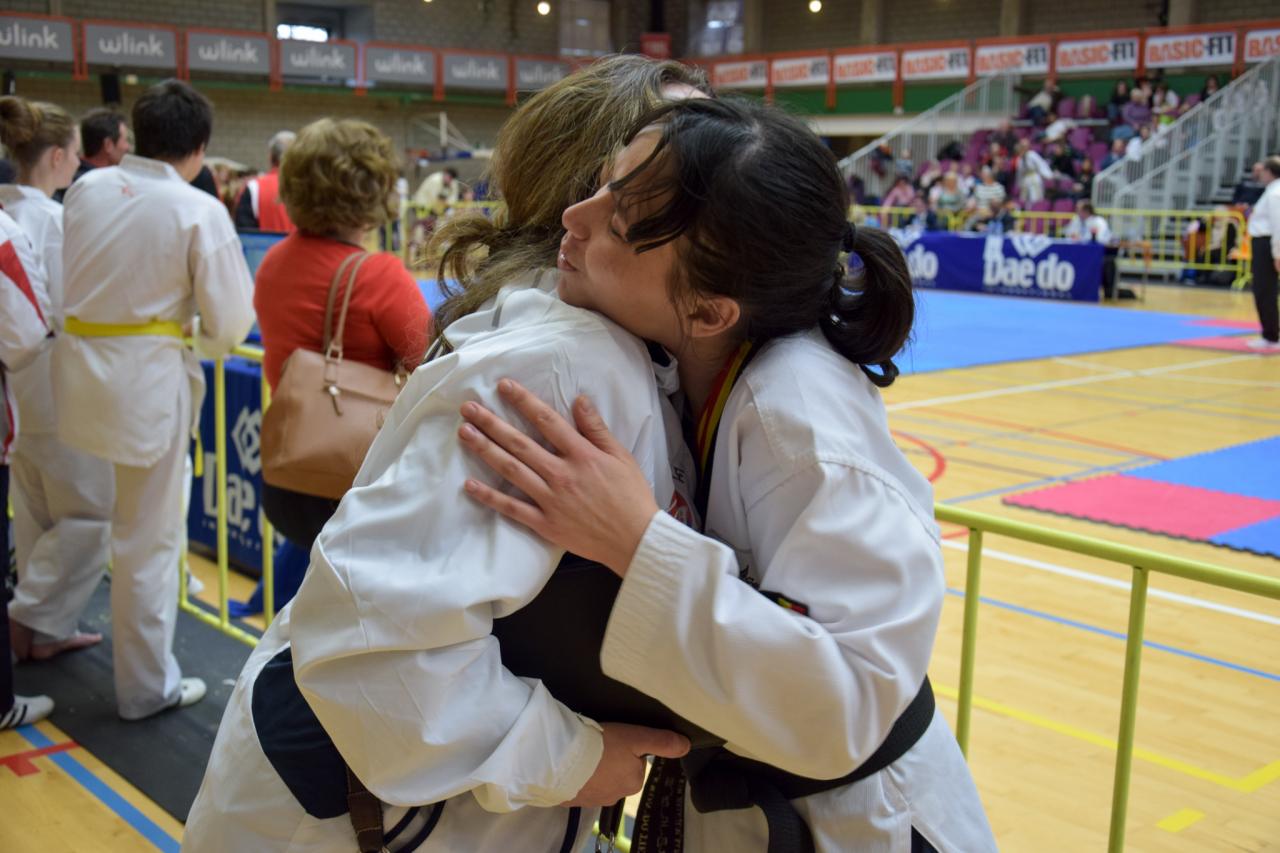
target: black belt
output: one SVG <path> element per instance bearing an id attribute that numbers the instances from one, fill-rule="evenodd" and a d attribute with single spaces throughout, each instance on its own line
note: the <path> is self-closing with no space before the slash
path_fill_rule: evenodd
<path id="1" fill-rule="evenodd" d="M 770 765 L 738 756 L 719 747 L 694 750 L 679 761 L 656 758 L 644 789 L 631 848 L 634 853 L 680 853 L 683 849 L 684 793 L 687 782 L 694 807 L 701 813 L 759 807 L 764 814 L 769 832 L 768 853 L 811 853 L 815 850 L 812 834 L 791 800 L 843 787 L 869 777 L 893 764 L 917 743 L 931 723 L 935 709 L 935 699 L 927 676 L 916 696 L 896 721 L 884 743 L 862 764 L 847 776 L 831 780 L 812 779 L 792 774 Z"/>

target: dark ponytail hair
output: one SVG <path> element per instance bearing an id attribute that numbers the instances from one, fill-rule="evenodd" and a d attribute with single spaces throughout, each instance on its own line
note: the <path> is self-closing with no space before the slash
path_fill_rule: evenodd
<path id="1" fill-rule="evenodd" d="M 611 183 L 620 209 L 633 205 L 652 212 L 630 225 L 626 238 L 640 253 L 684 236 L 676 293 L 724 295 L 740 303 L 745 320 L 747 338 L 758 344 L 818 327 L 837 352 L 860 366 L 876 386 L 889 386 L 899 372 L 891 360 L 908 338 L 914 316 L 914 302 L 906 261 L 894 240 L 882 230 L 853 227 L 846 219 L 847 189 L 833 155 L 803 122 L 772 107 L 737 99 L 694 99 L 663 106 L 639 120 L 628 139 L 657 123 L 662 134 L 652 154 L 637 169 Z"/>

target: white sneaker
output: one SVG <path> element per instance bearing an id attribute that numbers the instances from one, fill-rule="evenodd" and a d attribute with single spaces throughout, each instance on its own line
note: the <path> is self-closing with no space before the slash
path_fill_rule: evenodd
<path id="1" fill-rule="evenodd" d="M 1280 351 L 1280 342 L 1276 342 L 1268 340 L 1262 337 L 1251 338 L 1246 345 L 1251 349 L 1263 352 L 1269 352 Z"/>
<path id="2" fill-rule="evenodd" d="M 54 703 L 49 697 L 42 695 L 31 697 L 27 697 L 15 695 L 13 707 L 7 712 L 0 716 L 0 730 L 13 728 L 34 723 L 47 718 L 54 708 Z"/>
<path id="3" fill-rule="evenodd" d="M 178 699 L 172 707 L 187 707 L 200 701 L 205 697 L 207 690 L 205 682 L 197 677 L 183 677 L 180 683 L 180 693 Z"/>

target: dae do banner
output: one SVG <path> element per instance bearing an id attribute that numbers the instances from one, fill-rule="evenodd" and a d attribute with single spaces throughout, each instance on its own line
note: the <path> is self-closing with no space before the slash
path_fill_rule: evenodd
<path id="1" fill-rule="evenodd" d="M 1065 241 L 1034 234 L 987 235 L 921 231 L 906 229 L 892 232 L 904 251 L 914 286 L 923 288 L 1074 301 L 1098 302 L 1101 284 L 1104 247 L 1098 243 Z"/>

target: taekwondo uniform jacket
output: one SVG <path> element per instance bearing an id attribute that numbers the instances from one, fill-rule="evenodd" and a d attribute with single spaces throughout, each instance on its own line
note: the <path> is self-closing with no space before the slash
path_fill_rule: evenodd
<path id="1" fill-rule="evenodd" d="M 119 166 L 92 170 L 68 189 L 65 203 L 64 314 L 90 323 L 127 326 L 163 321 L 183 326 L 200 314 L 195 346 L 207 357 L 224 355 L 243 340 L 253 323 L 252 280 L 228 213 L 218 200 L 190 186 L 167 163 L 128 154 Z M 58 338 L 54 351 L 54 390 L 62 441 L 120 465 L 150 467 L 163 456 L 173 441 L 183 385 L 189 385 L 192 418 L 198 417 L 205 384 L 199 360 L 174 336 L 85 337 L 66 333 Z"/>
<path id="2" fill-rule="evenodd" d="M 867 761 L 921 687 L 930 658 L 946 585 L 930 486 L 893 444 L 879 391 L 816 330 L 768 343 L 747 366 L 725 402 L 714 453 L 704 536 L 659 512 L 650 523 L 623 581 L 610 618 L 601 657 L 604 673 L 654 697 L 690 721 L 725 737 L 727 750 L 811 779 L 839 779 Z M 884 770 L 856 783 L 794 800 L 821 853 L 910 851 L 912 827 L 943 853 L 993 851 L 996 847 L 968 768 L 944 719 L 936 710 L 931 725 L 908 752 Z M 758 808 L 700 814 L 686 801 L 684 849 L 691 853 L 766 850 L 766 825 Z M 784 609 L 756 588 L 784 597 L 794 609 Z"/>
<path id="3" fill-rule="evenodd" d="M 452 323 L 445 335 L 456 349 L 419 367 L 400 394 L 350 490 L 314 545 L 309 571 L 296 598 L 277 617 L 244 668 L 226 711 L 205 778 L 187 824 L 184 846 L 188 851 L 351 853 L 356 841 L 346 814 L 321 819 L 306 813 L 264 752 L 264 730 L 280 700 L 262 695 L 264 667 L 288 649 L 297 688 L 355 775 L 385 804 L 387 829 L 406 817 L 417 822 L 387 846 L 396 852 L 429 816 L 407 815 L 407 807 L 435 804 L 420 852 L 580 850 L 595 814 L 557 806 L 575 796 L 595 770 L 603 750 L 599 727 L 558 702 L 539 681 L 517 677 L 503 667 L 491 624 L 532 601 L 559 563 L 563 552 L 463 495 L 462 484 L 470 476 L 498 485 L 495 475 L 462 448 L 456 436 L 460 405 L 470 399 L 510 415 L 495 389 L 503 376 L 519 381 L 567 417 L 577 394 L 589 393 L 620 441 L 638 460 L 662 505 L 676 506 L 673 476 L 687 483 L 688 459 L 674 414 L 655 386 L 653 365 L 642 343 L 600 315 L 563 304 L 553 293 L 523 284 L 506 287 L 493 306 Z"/>
<path id="4" fill-rule="evenodd" d="M 47 296 L 43 265 L 25 232 L 8 213 L 0 210 L 0 384 L 4 384 L 1 401 L 4 409 L 0 421 L 0 463 L 7 464 L 12 443 L 18 431 L 18 416 L 8 385 L 8 373 L 26 366 L 47 347 L 52 329 L 47 314 Z"/>

